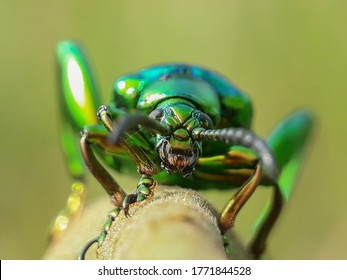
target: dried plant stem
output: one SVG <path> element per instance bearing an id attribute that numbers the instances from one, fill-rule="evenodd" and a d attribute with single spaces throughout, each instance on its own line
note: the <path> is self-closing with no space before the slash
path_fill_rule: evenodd
<path id="1" fill-rule="evenodd" d="M 247 253 L 233 236 L 230 237 L 231 255 L 227 256 L 224 249 L 221 235 L 217 223 L 216 213 L 201 196 L 194 191 L 185 189 L 160 186 L 151 200 L 144 201 L 130 208 L 130 218 L 125 217 L 122 210 L 113 223 L 104 241 L 100 246 L 98 258 L 103 259 L 226 259 L 230 258 L 237 259 L 247 259 Z M 87 241 L 100 234 L 103 224 L 106 220 L 107 212 L 105 206 L 110 204 L 102 200 L 89 205 L 80 218 L 72 224 L 61 239 L 50 245 L 45 257 L 47 259 L 74 259 Z M 87 258 L 95 258 L 95 246 L 88 251 Z"/>

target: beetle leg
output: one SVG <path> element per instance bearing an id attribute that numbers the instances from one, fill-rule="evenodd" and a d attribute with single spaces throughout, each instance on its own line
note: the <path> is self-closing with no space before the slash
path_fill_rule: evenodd
<path id="1" fill-rule="evenodd" d="M 97 142 L 102 145 L 105 149 L 109 151 L 118 147 L 121 147 L 129 153 L 137 164 L 140 172 L 145 171 L 149 174 L 155 173 L 156 171 L 155 166 L 144 150 L 140 146 L 130 145 L 125 141 L 121 141 L 119 145 L 112 144 L 107 141 L 105 133 L 97 131 L 96 130 L 91 135 L 91 131 L 84 130 L 82 133 L 81 143 L 83 155 L 88 167 L 92 173 L 103 186 L 107 192 L 113 199 L 116 205 L 118 206 L 122 205 L 126 215 L 128 215 L 128 211 L 130 204 L 143 200 L 150 196 L 157 183 L 148 175 L 143 174 L 139 182 L 135 193 L 125 196 L 125 194 L 120 187 L 109 174 L 96 159 L 88 142 Z M 117 124 L 113 121 L 113 117 L 117 117 L 122 113 L 119 111 L 115 112 L 116 108 L 109 107 L 102 105 L 99 109 L 97 114 L 99 119 L 108 131 L 114 131 L 118 129 Z"/>
<path id="2" fill-rule="evenodd" d="M 251 254 L 254 259 L 259 259 L 265 251 L 266 243 L 267 238 L 270 232 L 281 212 L 283 205 L 284 198 L 282 193 L 278 184 L 274 182 L 273 196 L 272 200 L 272 204 L 265 214 L 265 218 L 261 222 L 261 224 L 257 231 L 249 248 Z"/>
<path id="3" fill-rule="evenodd" d="M 114 119 L 118 119 L 119 117 L 123 117 L 127 114 L 124 111 L 119 109 L 114 106 L 110 105 L 106 106 L 107 105 L 101 105 L 98 110 L 97 112 L 97 116 L 99 120 L 103 123 L 105 127 L 109 132 L 114 130 L 116 127 L 114 123 L 113 122 Z"/>
<path id="4" fill-rule="evenodd" d="M 107 133 L 105 132 L 103 133 L 97 130 L 92 130 L 98 127 L 96 126 L 89 126 L 84 129 L 81 134 L 81 138 L 80 142 L 83 156 L 85 162 L 90 171 L 103 187 L 110 196 L 116 206 L 121 206 L 124 198 L 126 195 L 120 186 L 113 178 L 108 172 L 99 162 L 96 158 L 93 151 L 91 147 L 92 143 L 98 143 L 104 145 L 108 151 L 106 139 Z"/>
<path id="5" fill-rule="evenodd" d="M 99 247 L 101 246 L 103 242 L 111 227 L 111 226 L 115 219 L 118 215 L 121 209 L 122 208 L 117 207 L 116 208 L 110 211 L 107 217 L 107 220 L 103 227 L 103 229 L 101 233 L 98 237 L 94 238 L 88 242 L 86 244 L 81 251 L 78 257 L 78 260 L 85 260 L 85 256 L 90 247 L 95 243 L 97 243 L 97 255 L 98 253 Z"/>
<path id="6" fill-rule="evenodd" d="M 229 201 L 222 211 L 221 216 L 219 223 L 219 227 L 222 233 L 223 234 L 233 226 L 236 217 L 242 207 L 254 192 L 256 188 L 259 184 L 261 177 L 262 169 L 260 164 L 258 164 L 254 173 L 250 178 Z"/>
<path id="7" fill-rule="evenodd" d="M 98 242 L 98 237 L 96 237 L 86 243 L 83 248 L 79 254 L 77 258 L 79 260 L 85 260 L 85 256 L 86 254 L 89 249 L 93 244 Z"/>
<path id="8" fill-rule="evenodd" d="M 101 234 L 97 237 L 89 241 L 83 248 L 78 257 L 79 260 L 85 260 L 85 256 L 90 247 L 95 243 L 97 243 L 97 255 L 99 249 L 110 230 L 111 226 L 115 219 L 118 215 L 121 209 L 123 209 L 126 216 L 129 216 L 128 211 L 131 204 L 142 201 L 152 195 L 153 191 L 156 186 L 156 181 L 147 175 L 143 175 L 140 180 L 138 184 L 136 192 L 132 194 L 126 195 L 123 201 L 122 208 L 118 207 L 109 212 L 106 223 L 104 225 Z"/>
<path id="9" fill-rule="evenodd" d="M 252 176 L 253 172 L 256 167 L 259 160 L 255 154 L 241 146 L 232 146 L 226 154 L 209 157 L 203 157 L 199 158 L 198 163 L 194 175 L 198 180 L 204 180 L 207 185 L 209 181 L 215 184 L 216 181 L 223 184 L 224 188 L 230 189 L 230 185 L 237 187 L 241 186 Z M 266 175 L 263 171 L 262 176 L 263 177 L 262 182 L 266 180 Z M 218 186 L 221 188 L 221 185 Z"/>
<path id="10" fill-rule="evenodd" d="M 238 213 L 243 206 L 251 196 L 259 184 L 261 179 L 262 171 L 261 164 L 258 163 L 254 173 L 251 177 L 239 190 L 229 201 L 222 211 L 221 217 L 219 223 L 219 227 L 222 233 L 223 234 L 230 229 L 233 225 Z M 268 236 L 271 230 L 281 211 L 283 203 L 282 196 L 277 182 L 274 186 L 274 194 L 273 203 L 271 208 L 269 212 L 255 236 L 255 237 L 250 247 L 250 253 L 254 259 L 258 259 L 263 253 L 265 249 L 265 244 Z"/>
<path id="11" fill-rule="evenodd" d="M 221 217 L 219 222 L 219 226 L 222 233 L 223 234 L 229 230 L 233 225 L 238 213 L 243 206 L 251 196 L 261 181 L 262 175 L 262 171 L 261 164 L 258 163 L 253 175 L 250 178 L 229 201 L 222 211 Z M 271 207 L 256 234 L 251 244 L 250 249 L 250 253 L 254 259 L 259 259 L 265 250 L 266 241 L 268 236 L 278 217 L 281 212 L 282 207 L 283 203 L 283 198 L 278 184 L 274 182 L 273 184 L 274 188 L 274 194 Z"/>
<path id="12" fill-rule="evenodd" d="M 274 190 L 271 208 L 267 207 L 263 212 L 257 222 L 260 226 L 257 231 L 257 234 L 252 242 L 250 249 L 255 258 L 260 257 L 265 248 L 265 243 L 266 237 L 279 214 L 284 200 L 288 200 L 293 187 L 296 176 L 302 161 L 303 156 L 306 149 L 309 138 L 312 132 L 313 122 L 313 117 L 308 111 L 298 111 L 291 114 L 272 130 L 270 135 L 266 141 L 273 152 L 279 169 L 281 172 L 278 182 L 273 180 Z"/>
<path id="13" fill-rule="evenodd" d="M 145 151 L 138 146 L 132 146 L 127 143 L 127 141 L 120 141 L 119 145 L 121 145 L 133 158 L 136 163 L 137 163 L 139 172 L 142 173 L 148 173 L 149 175 L 143 174 L 138 184 L 135 192 L 126 196 L 123 201 L 122 206 L 124 210 L 126 216 L 128 216 L 128 211 L 130 205 L 136 202 L 143 201 L 152 194 L 152 190 L 156 187 L 156 181 L 151 178 L 150 174 L 157 172 L 155 166 L 151 160 L 144 152 Z M 119 109 L 116 108 L 108 107 L 104 105 L 99 108 L 98 113 L 98 117 L 108 131 L 113 132 L 118 130 L 122 130 L 122 128 L 119 128 L 117 123 L 113 122 L 113 118 L 119 116 L 118 111 L 114 111 Z M 110 112 L 110 109 L 114 110 Z M 137 135 L 138 138 L 141 135 Z"/>
<path id="14" fill-rule="evenodd" d="M 272 152 L 279 171 L 280 177 L 276 179 L 268 174 L 263 174 L 259 183 L 262 185 L 269 185 L 273 186 L 273 195 L 271 207 L 267 207 L 257 223 L 257 229 L 256 234 L 250 246 L 250 250 L 254 258 L 259 258 L 265 249 L 265 242 L 271 230 L 281 211 L 284 200 L 288 198 L 292 189 L 294 180 L 302 159 L 312 129 L 313 121 L 313 116 L 308 112 L 302 110 L 291 115 L 279 124 L 271 133 L 267 140 L 267 145 Z M 211 182 L 219 182 L 224 186 L 226 182 L 233 186 L 237 186 L 240 179 L 242 181 L 252 168 L 253 161 L 252 157 L 244 156 L 241 155 L 241 162 L 236 161 L 234 145 L 227 154 L 213 157 L 200 159 L 195 174 L 198 180 L 205 180 Z M 221 231 L 226 230 L 232 225 L 233 219 L 232 211 L 227 209 L 235 207 L 232 199 L 225 208 L 223 212 L 227 211 L 226 219 L 228 223 L 222 222 L 223 227 Z M 255 178 L 251 178 L 242 189 L 252 182 Z M 250 164 L 246 164 L 248 160 Z"/>
<path id="15" fill-rule="evenodd" d="M 260 223 L 260 227 L 257 231 L 250 247 L 250 253 L 255 259 L 259 258 L 264 251 L 267 238 L 273 226 L 281 211 L 283 200 L 282 195 L 278 183 L 269 177 L 266 173 L 262 172 L 262 165 L 254 154 L 245 150 L 242 147 L 234 146 L 224 155 L 216 156 L 209 158 L 200 158 L 195 174 L 197 180 L 205 180 L 202 184 L 209 182 L 216 184 L 217 181 L 222 185 L 237 187 L 246 181 L 241 187 L 237 193 L 232 197 L 224 208 L 222 212 L 219 224 L 222 233 L 227 232 L 233 225 L 239 211 L 252 194 L 258 185 L 266 185 L 273 186 L 274 190 L 274 195 L 272 201 L 272 205 L 263 216 L 263 218 Z"/>
<path id="16" fill-rule="evenodd" d="M 142 175 L 142 176 L 137 186 L 137 187 L 136 191 L 132 194 L 127 195 L 124 200 L 122 206 L 124 210 L 126 216 L 128 216 L 128 210 L 130 205 L 134 203 L 142 201 L 146 199 L 152 195 L 155 188 L 157 184 L 155 180 L 149 176 L 145 175 Z"/>
<path id="17" fill-rule="evenodd" d="M 153 161 L 150 155 L 152 149 L 145 137 L 139 131 L 130 135 L 126 135 L 126 131 L 122 131 L 121 134 L 124 134 L 118 143 L 114 143 L 109 139 L 109 135 L 106 144 L 110 146 L 121 147 L 126 151 L 136 164 L 139 174 L 147 174 L 151 175 L 157 173 L 157 166 Z M 121 129 L 116 121 L 119 117 L 123 117 L 127 114 L 119 109 L 113 106 L 102 105 L 99 109 L 97 114 L 99 119 L 103 124 L 108 131 L 112 133 L 117 133 Z M 132 139 L 132 141 L 126 141 L 124 137 L 128 137 Z"/>
<path id="18" fill-rule="evenodd" d="M 278 177 L 278 170 L 273 153 L 267 144 L 263 139 L 259 137 L 251 131 L 243 128 L 224 128 L 222 129 L 213 129 L 207 130 L 199 129 L 195 129 L 193 133 L 193 138 L 200 140 L 207 141 L 220 141 L 226 143 L 230 143 L 234 145 L 240 145 L 244 147 L 249 149 L 258 155 L 261 162 L 264 168 L 265 173 L 267 173 L 271 178 L 276 180 Z"/>

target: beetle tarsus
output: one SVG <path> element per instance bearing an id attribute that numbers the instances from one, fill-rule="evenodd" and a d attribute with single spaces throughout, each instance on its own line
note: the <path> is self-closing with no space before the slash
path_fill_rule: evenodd
<path id="1" fill-rule="evenodd" d="M 128 211 L 131 204 L 142 201 L 149 197 L 152 193 L 156 186 L 156 181 L 154 180 L 150 177 L 146 175 L 143 175 L 140 180 L 137 186 L 135 193 L 127 195 L 123 201 L 122 207 L 126 216 L 128 217 L 129 216 Z"/>
<path id="2" fill-rule="evenodd" d="M 123 202 L 122 207 L 122 208 L 124 211 L 125 216 L 127 217 L 131 216 L 129 214 L 129 206 L 134 203 L 135 203 L 137 199 L 137 195 L 136 193 L 134 194 L 130 194 L 126 196 Z"/>

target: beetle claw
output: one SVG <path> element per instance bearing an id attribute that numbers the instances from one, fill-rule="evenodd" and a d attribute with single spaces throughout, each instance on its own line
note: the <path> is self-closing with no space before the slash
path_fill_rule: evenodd
<path id="1" fill-rule="evenodd" d="M 136 203 L 137 195 L 138 194 L 129 194 L 131 195 L 127 195 L 124 200 L 123 203 L 122 207 L 124 211 L 124 213 L 126 217 L 130 217 L 129 212 L 128 214 L 130 204 L 134 203 L 135 201 Z"/>
<path id="2" fill-rule="evenodd" d="M 124 214 L 128 219 L 130 216 L 130 215 L 128 211 L 129 209 L 129 207 L 127 207 L 122 210 L 124 210 Z"/>

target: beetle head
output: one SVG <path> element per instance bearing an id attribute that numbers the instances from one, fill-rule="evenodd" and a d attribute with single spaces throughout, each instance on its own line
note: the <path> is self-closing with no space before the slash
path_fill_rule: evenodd
<path id="1" fill-rule="evenodd" d="M 156 148 L 161 161 L 161 167 L 169 173 L 182 173 L 184 177 L 189 176 L 194 170 L 202 151 L 202 145 L 200 141 L 192 138 L 192 131 L 197 128 L 208 128 L 212 126 L 212 121 L 207 115 L 194 107 L 185 103 L 175 103 L 153 110 L 149 117 L 158 121 L 164 126 L 169 128 L 170 133 L 166 135 L 157 134 L 156 139 Z"/>

